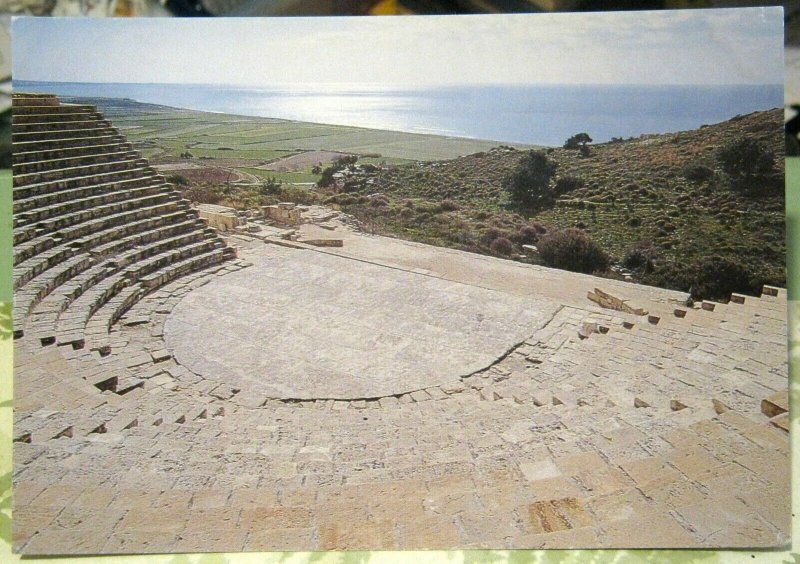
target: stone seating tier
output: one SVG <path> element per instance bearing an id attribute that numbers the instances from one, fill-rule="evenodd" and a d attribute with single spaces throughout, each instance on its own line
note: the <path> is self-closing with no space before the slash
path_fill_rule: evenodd
<path id="1" fill-rule="evenodd" d="M 147 195 L 164 194 L 162 190 L 163 185 L 157 184 L 152 184 L 125 190 L 117 190 L 101 193 L 91 196 L 64 201 L 37 208 L 35 207 L 20 212 L 15 216 L 14 227 L 30 224 L 57 217 L 72 214 L 76 212 L 97 207 L 102 205 Z"/>
<path id="2" fill-rule="evenodd" d="M 187 219 L 197 220 L 196 213 L 180 209 L 173 203 L 134 209 L 130 211 L 97 218 L 91 221 L 60 231 L 57 237 L 52 234 L 44 233 L 37 237 L 15 247 L 14 258 L 16 266 L 44 251 L 62 245 L 72 246 L 74 244 L 90 247 L 94 244 L 99 244 L 113 239 L 115 234 L 129 233 L 138 228 L 146 228 L 167 223 L 171 221 L 178 222 Z"/>
<path id="3" fill-rule="evenodd" d="M 34 161 L 26 163 L 12 164 L 12 170 L 15 175 L 24 175 L 39 172 L 68 169 L 84 165 L 94 165 L 104 163 L 109 163 L 118 160 L 141 159 L 141 155 L 137 151 L 129 150 L 124 150 L 120 151 L 113 151 L 92 155 L 80 156 L 40 161 Z"/>
<path id="4" fill-rule="evenodd" d="M 12 107 L 25 106 L 31 106 L 35 107 L 42 106 L 59 106 L 59 100 L 55 95 L 43 93 L 15 93 L 12 98 Z"/>
<path id="5" fill-rule="evenodd" d="M 41 142 L 45 143 L 65 139 L 74 139 L 86 137 L 92 137 L 113 131 L 115 131 L 107 120 L 100 121 L 68 122 L 68 127 L 62 127 L 55 130 L 33 131 L 17 131 L 17 127 L 25 127 L 21 126 L 14 127 L 12 134 L 12 142 L 18 142 L 22 143 L 31 142 Z"/>
<path id="6" fill-rule="evenodd" d="M 71 112 L 43 113 L 36 113 L 22 114 L 18 112 L 19 108 L 15 108 L 12 113 L 12 124 L 16 126 L 34 123 L 50 123 L 59 122 L 82 121 L 88 118 L 93 118 L 102 119 L 102 116 L 96 111 L 90 109 L 74 108 Z"/>
<path id="7" fill-rule="evenodd" d="M 99 142 L 87 145 L 63 148 L 47 149 L 40 149 L 30 148 L 26 150 L 16 148 L 12 156 L 12 161 L 14 165 L 30 164 L 40 170 L 46 170 L 51 167 L 58 168 L 52 164 L 46 161 L 94 156 L 111 152 L 132 151 L 132 145 L 125 141 L 118 140 L 110 142 Z"/>
<path id="8" fill-rule="evenodd" d="M 107 130 L 86 131 L 82 134 L 73 137 L 69 137 L 47 140 L 14 141 L 15 146 L 19 152 L 24 153 L 35 151 L 44 151 L 75 148 L 96 145 L 115 143 L 121 143 L 126 141 L 125 137 L 109 129 Z"/>
<path id="9" fill-rule="evenodd" d="M 98 119 L 98 113 L 87 113 L 77 114 L 55 114 L 63 118 L 54 120 L 21 121 L 12 119 L 15 132 L 20 134 L 43 133 L 42 137 L 48 137 L 44 134 L 54 133 L 64 130 L 89 129 L 99 127 L 107 127 L 111 125 L 108 120 Z M 72 119 L 62 119 L 68 117 Z"/>
<path id="10" fill-rule="evenodd" d="M 66 228 L 73 227 L 80 229 L 91 221 L 102 217 L 116 214 L 120 212 L 134 210 L 140 208 L 150 207 L 160 204 L 172 204 L 176 209 L 186 206 L 178 202 L 179 196 L 175 194 L 155 194 L 106 204 L 89 209 L 72 211 L 68 214 L 41 221 L 37 223 L 14 228 L 14 244 L 23 243 L 37 236 L 49 233 L 58 238 L 60 232 Z"/>
<path id="11" fill-rule="evenodd" d="M 95 259 L 101 258 L 113 252 L 117 252 L 133 245 L 147 244 L 158 240 L 161 236 L 176 234 L 193 228 L 202 230 L 205 226 L 203 222 L 195 218 L 176 223 L 172 221 L 175 217 L 164 217 L 162 223 L 161 216 L 127 224 L 121 228 L 116 226 L 71 242 L 65 245 L 53 246 L 36 254 L 28 260 L 21 261 L 14 269 L 14 291 L 18 290 L 36 276 L 72 256 L 87 252 Z M 182 218 L 184 214 L 174 214 Z M 153 229 L 154 225 L 161 225 Z"/>
<path id="12" fill-rule="evenodd" d="M 147 176 L 157 176 L 156 171 L 150 167 L 142 167 L 133 163 L 128 166 L 136 168 L 130 168 L 104 173 L 92 174 L 85 176 L 75 177 L 63 180 L 57 180 L 15 187 L 26 190 L 15 192 L 16 197 L 25 197 L 21 194 L 28 193 L 50 193 L 56 191 L 68 190 L 74 188 L 98 185 L 139 178 L 143 178 Z"/>
<path id="13" fill-rule="evenodd" d="M 45 207 L 74 200 L 77 200 L 95 195 L 116 192 L 120 190 L 118 183 L 109 183 L 100 185 L 75 188 L 31 196 L 14 200 L 13 207 L 14 213 L 21 213 L 41 207 Z M 159 181 L 153 181 L 149 184 L 145 183 L 144 186 L 150 186 L 157 187 L 163 190 L 171 190 L 167 186 Z M 123 191 L 129 191 L 135 189 L 128 183 L 123 182 L 121 187 Z"/>
<path id="14" fill-rule="evenodd" d="M 14 117 L 26 115 L 36 115 L 69 114 L 77 112 L 97 112 L 97 107 L 90 105 L 66 104 L 52 105 L 45 107 L 41 107 L 41 105 L 25 104 L 19 104 L 15 105 L 12 101 L 12 112 Z"/>
<path id="15" fill-rule="evenodd" d="M 12 193 L 15 201 L 56 192 L 64 192 L 68 197 L 74 193 L 69 192 L 72 188 L 89 187 L 95 186 L 100 190 L 115 190 L 119 188 L 127 188 L 144 185 L 144 183 L 163 182 L 163 177 L 153 171 L 146 168 L 142 168 L 140 174 L 136 177 L 114 181 L 114 178 L 104 178 L 105 182 L 98 182 L 94 185 L 86 183 L 76 186 L 63 186 L 60 188 L 55 188 L 52 184 L 48 183 L 39 184 L 15 187 Z"/>
<path id="16" fill-rule="evenodd" d="M 95 163 L 81 163 L 75 166 L 28 173 L 19 173 L 14 178 L 15 186 L 22 186 L 48 182 L 52 181 L 112 172 L 120 170 L 126 170 L 137 167 L 142 168 L 148 165 L 147 161 L 139 157 L 132 158 L 121 158 L 107 162 Z"/>

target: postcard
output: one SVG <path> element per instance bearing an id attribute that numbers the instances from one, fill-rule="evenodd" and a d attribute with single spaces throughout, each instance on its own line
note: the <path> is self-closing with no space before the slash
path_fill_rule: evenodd
<path id="1" fill-rule="evenodd" d="M 14 550 L 27 556 L 138 553 L 505 548 L 726 548 L 786 546 L 790 537 L 782 26 L 781 8 L 545 15 L 236 19 L 16 19 L 13 23 Z"/>

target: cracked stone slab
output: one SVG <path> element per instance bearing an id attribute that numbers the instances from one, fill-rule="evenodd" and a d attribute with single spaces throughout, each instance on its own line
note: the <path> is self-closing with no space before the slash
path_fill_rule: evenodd
<path id="1" fill-rule="evenodd" d="M 309 251 L 269 246 L 260 251 L 251 267 L 215 280 L 186 296 L 166 321 L 164 330 L 167 346 L 181 364 L 205 378 L 278 398 L 310 399 L 317 398 L 352 399 L 395 395 L 451 382 L 489 366 L 552 319 L 560 305 L 534 296 L 526 298 L 380 265 Z"/>

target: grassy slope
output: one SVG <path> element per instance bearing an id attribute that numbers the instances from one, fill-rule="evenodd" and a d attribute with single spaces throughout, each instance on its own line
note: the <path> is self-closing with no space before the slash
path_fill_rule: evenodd
<path id="1" fill-rule="evenodd" d="M 685 168 L 696 163 L 715 167 L 714 155 L 720 146 L 733 138 L 748 136 L 757 139 L 782 156 L 782 111 L 761 112 L 687 132 L 647 136 L 622 142 L 593 146 L 589 158 L 560 148 L 549 151 L 548 157 L 558 163 L 557 177 L 580 177 L 584 185 L 565 195 L 553 208 L 530 214 L 509 204 L 502 182 L 522 158 L 524 150 L 495 147 L 498 143 L 260 118 L 207 113 L 121 101 L 91 100 L 155 162 L 169 162 L 188 149 L 194 162 L 214 167 L 216 159 L 242 159 L 237 168 L 265 178 L 275 177 L 286 183 L 308 183 L 319 177 L 306 170 L 278 174 L 252 169 L 260 163 L 313 149 L 381 155 L 361 158 L 359 162 L 385 165 L 354 193 L 334 197 L 354 214 L 377 223 L 385 232 L 424 242 L 489 254 L 491 240 L 500 234 L 514 241 L 516 254 L 526 241 L 519 230 L 538 222 L 552 229 L 580 225 L 618 261 L 633 247 L 643 244 L 655 248 L 657 265 L 683 265 L 700 256 L 718 254 L 747 262 L 769 283 L 785 284 L 785 250 L 784 201 L 782 193 L 756 199 L 731 191 L 720 178 L 711 182 L 692 182 L 684 177 Z M 223 201 L 236 205 L 256 204 L 263 196 L 254 188 L 240 194 L 225 194 Z M 440 202 L 454 199 L 460 209 L 441 209 Z M 385 194 L 376 200 L 365 197 L 376 192 Z M 317 197 L 305 192 L 302 199 Z M 279 197 L 292 199 L 292 192 Z"/>
<path id="2" fill-rule="evenodd" d="M 783 170 L 782 112 L 778 109 L 757 113 L 693 131 L 651 136 L 592 147 L 592 155 L 584 159 L 576 150 L 552 149 L 548 157 L 559 164 L 556 177 L 572 176 L 582 179 L 584 185 L 565 195 L 554 207 L 531 214 L 511 206 L 502 187 L 504 177 L 512 171 L 524 153 L 512 150 L 497 150 L 438 163 L 420 163 L 381 170 L 360 193 L 384 192 L 385 203 L 360 201 L 351 195 L 337 198 L 356 214 L 375 217 L 389 232 L 431 243 L 487 252 L 490 239 L 499 232 L 517 243 L 516 251 L 521 253 L 519 229 L 533 222 L 561 228 L 580 225 L 618 261 L 636 245 L 650 245 L 656 252 L 657 264 L 682 266 L 700 257 L 717 254 L 747 263 L 769 283 L 785 285 L 785 253 L 784 198 L 782 190 L 766 186 L 757 198 L 731 190 L 722 174 L 707 182 L 693 182 L 684 177 L 686 167 L 702 163 L 714 168 L 717 148 L 742 135 L 757 139 L 777 155 L 777 168 Z M 445 199 L 457 200 L 461 209 L 449 212 L 437 211 L 434 204 Z"/>

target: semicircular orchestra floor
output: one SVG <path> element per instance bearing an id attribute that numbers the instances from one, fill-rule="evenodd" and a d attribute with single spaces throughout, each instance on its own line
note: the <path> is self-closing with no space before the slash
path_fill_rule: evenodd
<path id="1" fill-rule="evenodd" d="M 487 367 L 546 324 L 560 307 L 552 302 L 521 297 L 394 268 L 308 251 L 265 246 L 252 267 L 217 279 L 183 298 L 165 324 L 165 342 L 181 364 L 204 378 L 227 383 L 235 388 L 259 391 L 270 397 L 286 399 L 359 399 L 398 395 L 453 382 Z"/>

